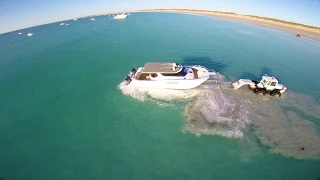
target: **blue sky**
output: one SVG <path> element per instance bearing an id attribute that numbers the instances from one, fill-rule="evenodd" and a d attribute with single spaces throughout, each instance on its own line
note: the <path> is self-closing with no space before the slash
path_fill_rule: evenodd
<path id="1" fill-rule="evenodd" d="M 242 14 L 248 14 L 275 18 L 320 27 L 320 0 L 160 0 L 162 1 L 156 0 L 0 0 L 0 33 L 3 33 L 25 28 L 69 19 L 91 15 L 111 12 L 159 8 L 179 8 L 200 9 L 224 11 L 230 11 Z"/>

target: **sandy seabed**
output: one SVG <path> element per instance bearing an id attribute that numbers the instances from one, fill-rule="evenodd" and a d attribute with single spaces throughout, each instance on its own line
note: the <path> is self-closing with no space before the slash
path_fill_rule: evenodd
<path id="1" fill-rule="evenodd" d="M 150 89 L 135 89 L 128 87 L 121 83 L 118 87 L 124 94 L 132 97 L 141 101 L 148 101 L 154 102 L 161 106 L 166 105 L 176 107 L 178 102 L 184 101 L 183 106 L 181 108 L 186 121 L 182 132 L 189 132 L 197 136 L 210 135 L 216 135 L 231 138 L 237 138 L 244 139 L 250 148 L 257 149 L 259 145 L 252 143 L 257 139 L 265 146 L 269 148 L 271 152 L 298 159 L 320 159 L 320 135 L 317 130 L 317 125 L 313 123 L 310 117 L 320 120 L 320 105 L 307 95 L 296 93 L 286 93 L 281 97 L 273 97 L 269 95 L 264 95 L 255 94 L 249 89 L 244 87 L 237 90 L 233 89 L 229 86 L 230 82 L 225 81 L 225 77 L 217 73 L 216 78 L 220 83 L 210 87 L 201 87 L 189 90 L 172 90 Z M 310 104 L 315 105 L 310 108 Z"/>

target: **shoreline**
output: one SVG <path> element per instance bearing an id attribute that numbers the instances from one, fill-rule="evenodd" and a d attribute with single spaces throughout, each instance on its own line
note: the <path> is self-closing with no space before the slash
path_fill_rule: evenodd
<path id="1" fill-rule="evenodd" d="M 309 27 L 305 27 L 301 25 L 290 24 L 281 22 L 277 22 L 270 20 L 257 17 L 251 17 L 253 16 L 232 13 L 228 13 L 209 11 L 191 10 L 185 10 L 165 9 L 161 10 L 156 9 L 152 10 L 141 10 L 136 12 L 161 12 L 178 13 L 189 14 L 200 15 L 204 15 L 223 19 L 230 20 L 235 22 L 246 23 L 259 26 L 273 29 L 282 31 L 288 33 L 292 34 L 293 36 L 297 36 L 297 34 L 301 35 L 302 39 L 304 37 L 315 40 L 320 41 L 320 28 L 318 29 Z"/>

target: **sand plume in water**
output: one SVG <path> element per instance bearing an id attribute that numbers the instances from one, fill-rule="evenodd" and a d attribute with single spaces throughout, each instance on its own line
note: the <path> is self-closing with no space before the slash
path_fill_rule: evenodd
<path id="1" fill-rule="evenodd" d="M 304 113 L 309 114 L 315 117 L 319 120 L 320 115 L 315 112 L 313 108 L 320 109 L 320 105 L 309 96 L 297 93 L 286 92 L 281 98 L 275 97 L 268 95 L 257 95 L 245 88 L 238 90 L 231 89 L 229 86 L 230 82 L 225 82 L 222 75 L 219 74 L 221 85 L 210 88 L 198 88 L 190 90 L 175 90 L 145 89 L 141 90 L 133 89 L 121 84 L 118 87 L 123 93 L 142 101 L 151 101 L 156 102 L 161 106 L 164 102 L 175 107 L 176 102 L 184 102 L 185 105 L 183 114 L 186 118 L 185 131 L 192 133 L 198 136 L 205 135 L 217 135 L 235 138 L 243 138 L 249 140 L 255 137 L 264 145 L 270 148 L 271 151 L 278 154 L 299 159 L 309 159 L 320 158 L 320 136 L 315 124 L 311 120 L 292 110 L 283 107 L 292 107 Z M 312 103 L 312 107 L 308 106 Z"/>

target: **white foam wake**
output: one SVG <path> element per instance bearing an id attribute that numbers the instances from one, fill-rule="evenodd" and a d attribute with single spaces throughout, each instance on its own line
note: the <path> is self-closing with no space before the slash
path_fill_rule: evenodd
<path id="1" fill-rule="evenodd" d="M 247 118 L 248 114 L 246 107 L 234 102 L 233 100 L 223 94 L 218 85 L 210 88 L 197 88 L 189 90 L 154 89 L 146 88 L 140 89 L 133 88 L 122 83 L 118 85 L 118 89 L 122 91 L 122 93 L 141 101 L 151 101 L 156 103 L 161 106 L 176 106 L 178 102 L 184 102 L 183 106 L 185 109 L 184 113 L 187 122 L 184 131 L 187 131 L 197 135 L 220 135 L 228 137 L 242 137 L 243 135 L 242 129 L 245 128 L 245 124 L 249 122 Z M 222 83 L 224 80 L 224 76 L 216 72 L 214 79 L 218 80 Z"/>
<path id="2" fill-rule="evenodd" d="M 137 89 L 129 86 L 127 86 L 123 83 L 118 84 L 118 89 L 121 90 L 124 95 L 130 96 L 140 101 L 149 101 L 157 103 L 158 105 L 165 106 L 173 106 L 178 102 L 185 102 L 195 97 L 199 94 L 199 90 L 195 89 L 191 90 L 183 90 L 163 89 L 142 88 Z"/>

